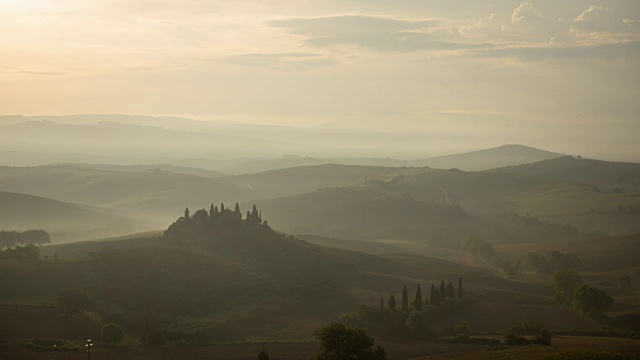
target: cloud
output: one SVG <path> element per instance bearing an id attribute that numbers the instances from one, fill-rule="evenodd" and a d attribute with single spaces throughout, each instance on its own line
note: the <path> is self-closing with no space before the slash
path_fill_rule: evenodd
<path id="1" fill-rule="evenodd" d="M 602 32 L 605 31 L 624 31 L 625 25 L 622 21 L 615 21 L 611 9 L 599 6 L 589 6 L 589 8 L 582 12 L 578 17 L 573 20 L 573 26 L 578 29 L 589 32 L 598 31 Z"/>
<path id="2" fill-rule="evenodd" d="M 339 63 L 338 59 L 327 57 L 321 54 L 302 52 L 292 52 L 290 53 L 249 53 L 232 55 L 220 58 L 221 61 L 231 65 L 235 65 L 253 67 L 260 67 L 298 69 L 325 66 Z"/>
<path id="3" fill-rule="evenodd" d="M 493 13 L 489 16 L 481 19 L 475 24 L 473 25 L 468 25 L 460 27 L 459 31 L 461 35 L 471 37 L 498 37 L 502 36 L 504 25 L 504 21 L 501 15 Z"/>
<path id="4" fill-rule="evenodd" d="M 355 46 L 371 50 L 384 51 L 407 52 L 438 50 L 447 50 L 476 47 L 480 45 L 451 42 L 443 38 L 442 25 L 443 21 L 439 19 L 409 20 L 359 15 L 338 15 L 332 16 L 309 18 L 296 18 L 270 21 L 269 25 L 285 29 L 290 33 L 304 37 L 304 44 L 313 47 L 327 47 L 340 45 Z"/>
<path id="5" fill-rule="evenodd" d="M 508 57 L 532 61 L 541 61 L 551 59 L 607 59 L 630 58 L 636 58 L 640 57 L 640 41 L 629 41 L 627 42 L 609 43 L 587 46 L 574 45 L 556 46 L 529 46 L 494 48 L 475 53 L 477 56 L 496 58 Z"/>

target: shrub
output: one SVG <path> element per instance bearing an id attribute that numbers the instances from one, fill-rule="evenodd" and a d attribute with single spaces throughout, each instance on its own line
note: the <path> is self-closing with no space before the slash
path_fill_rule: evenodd
<path id="1" fill-rule="evenodd" d="M 533 343 L 539 344 L 542 345 L 551 345 L 551 338 L 552 336 L 548 329 L 542 329 L 535 337 L 533 341 Z"/>
<path id="2" fill-rule="evenodd" d="M 522 336 L 512 333 L 506 333 L 504 337 L 504 343 L 508 345 L 517 345 L 515 346 L 525 345 L 531 343 L 527 339 Z"/>

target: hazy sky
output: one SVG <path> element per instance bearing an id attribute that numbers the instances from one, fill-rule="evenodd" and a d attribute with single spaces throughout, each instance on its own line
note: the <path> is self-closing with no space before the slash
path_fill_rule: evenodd
<path id="1" fill-rule="evenodd" d="M 640 132 L 640 0 L 581 1 L 571 0 L 530 1 L 334 0 L 311 1 L 257 0 L 0 0 L 0 113 L 8 114 L 122 113 L 127 114 L 182 115 L 203 119 L 218 118 L 245 120 L 258 123 L 313 124 L 343 119 L 364 118 L 383 113 L 408 113 L 419 117 L 434 113 L 494 114 L 550 125 L 559 123 L 597 129 L 610 125 L 625 132 Z"/>

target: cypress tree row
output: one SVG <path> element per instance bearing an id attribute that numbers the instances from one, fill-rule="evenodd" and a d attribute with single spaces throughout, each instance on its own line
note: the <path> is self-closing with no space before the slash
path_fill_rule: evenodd
<path id="1" fill-rule="evenodd" d="M 439 297 L 439 303 L 441 303 L 445 301 L 446 299 L 446 286 L 444 280 L 441 280 L 441 281 L 438 293 Z"/>

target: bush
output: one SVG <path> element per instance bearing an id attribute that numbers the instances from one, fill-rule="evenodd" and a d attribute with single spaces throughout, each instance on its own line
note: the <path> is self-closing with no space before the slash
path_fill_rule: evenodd
<path id="1" fill-rule="evenodd" d="M 114 323 L 109 323 L 104 325 L 102 329 L 102 335 L 103 339 L 106 343 L 115 344 L 122 342 L 124 335 L 124 330 L 121 325 Z"/>
<path id="2" fill-rule="evenodd" d="M 515 346 L 525 345 L 531 343 L 527 339 L 522 336 L 512 333 L 507 333 L 504 337 L 504 343 L 508 345 L 517 345 Z"/>
<path id="3" fill-rule="evenodd" d="M 548 329 L 542 329 L 535 337 L 533 341 L 533 343 L 539 344 L 542 345 L 551 345 L 551 338 L 552 336 Z"/>

